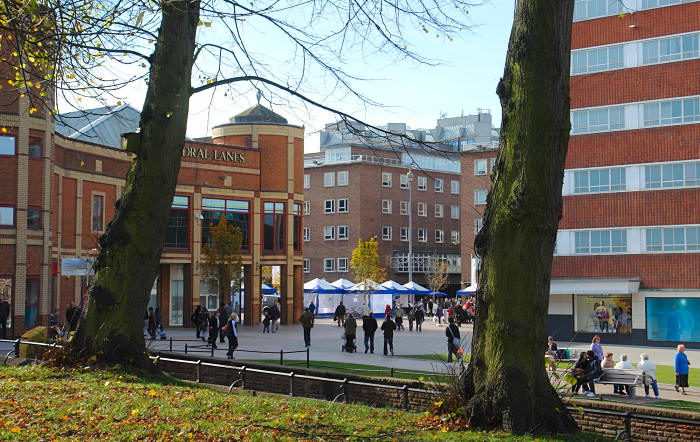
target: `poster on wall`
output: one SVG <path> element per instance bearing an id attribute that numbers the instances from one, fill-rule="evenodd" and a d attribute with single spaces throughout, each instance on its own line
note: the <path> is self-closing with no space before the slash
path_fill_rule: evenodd
<path id="1" fill-rule="evenodd" d="M 587 333 L 610 333 L 627 334 L 631 333 L 632 325 L 632 321 L 631 308 L 632 300 L 631 296 L 578 295 L 575 295 L 575 331 Z"/>
<path id="2" fill-rule="evenodd" d="M 646 298 L 646 315 L 647 339 L 653 341 L 688 342 L 700 342 L 700 298 Z"/>
<path id="3" fill-rule="evenodd" d="M 13 285 L 12 282 L 12 278 L 0 278 L 0 293 L 4 298 L 4 300 L 8 302 L 13 309 L 12 289 Z M 12 326 L 11 322 L 12 320 L 12 314 L 10 314 L 7 320 L 6 324 L 8 328 Z"/>

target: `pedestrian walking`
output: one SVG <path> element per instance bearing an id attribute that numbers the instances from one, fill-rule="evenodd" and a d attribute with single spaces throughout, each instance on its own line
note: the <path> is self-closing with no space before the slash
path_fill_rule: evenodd
<path id="1" fill-rule="evenodd" d="M 196 334 L 196 338 L 200 339 L 200 333 L 199 320 L 202 309 L 201 305 L 197 305 L 197 306 L 191 317 L 191 322 L 195 328 Z"/>
<path id="2" fill-rule="evenodd" d="M 652 380 L 651 385 L 656 399 L 660 399 L 659 391 L 656 376 L 656 365 L 650 361 L 647 353 L 642 353 L 640 356 L 640 362 L 638 363 L 636 368 L 639 370 L 643 370 Z M 645 395 L 647 398 L 650 397 L 649 392 L 649 386 L 645 383 L 644 387 L 645 391 Z"/>
<path id="3" fill-rule="evenodd" d="M 208 341 L 209 322 L 210 318 L 210 314 L 207 309 L 203 307 L 200 313 L 199 322 L 200 333 L 200 337 L 204 343 Z"/>
<path id="4" fill-rule="evenodd" d="M 5 299 L 4 295 L 0 295 L 0 339 L 7 339 L 6 331 L 7 327 L 7 321 L 11 312 L 9 302 Z"/>
<path id="5" fill-rule="evenodd" d="M 217 310 L 214 316 L 211 317 L 209 321 L 209 342 L 213 348 L 217 348 L 216 342 L 219 335 L 219 330 L 223 325 L 221 322 L 221 314 L 220 310 Z"/>
<path id="6" fill-rule="evenodd" d="M 409 328 L 409 332 L 412 332 L 413 330 L 413 326 L 415 319 L 415 311 L 414 307 L 409 307 L 409 310 L 407 315 L 408 317 Z"/>
<path id="7" fill-rule="evenodd" d="M 306 308 L 302 314 L 299 320 L 303 328 L 304 338 L 305 347 L 310 347 L 311 332 L 311 328 L 313 328 L 314 324 L 314 317 L 312 312 L 311 314 L 310 308 Z"/>
<path id="8" fill-rule="evenodd" d="M 447 328 L 445 333 L 447 338 L 448 356 L 448 362 L 452 362 L 453 353 L 458 361 L 462 359 L 459 353 L 461 342 L 459 330 L 458 326 L 456 325 L 453 317 L 449 317 L 448 320 L 449 324 Z"/>
<path id="9" fill-rule="evenodd" d="M 404 326 L 403 325 L 403 309 L 399 306 L 401 305 L 397 305 L 394 312 L 395 321 L 397 329 L 398 330 L 405 330 Z"/>
<path id="10" fill-rule="evenodd" d="M 238 315 L 234 312 L 232 312 L 229 319 L 227 323 L 224 327 L 226 336 L 228 340 L 228 344 L 227 359 L 233 359 L 233 353 L 238 346 L 238 339 L 236 322 L 238 319 Z"/>
<path id="11" fill-rule="evenodd" d="M 374 335 L 378 327 L 376 319 L 371 315 L 364 315 L 363 318 L 363 323 L 362 327 L 364 332 L 364 341 L 365 353 L 368 353 L 368 348 L 373 355 L 374 352 Z"/>
<path id="12" fill-rule="evenodd" d="M 690 363 L 685 352 L 685 347 L 683 344 L 679 344 L 677 348 L 677 352 L 674 359 L 674 368 L 676 379 L 675 388 L 678 393 L 680 387 L 681 394 L 686 395 L 685 389 L 689 386 L 688 382 L 689 368 Z"/>
<path id="13" fill-rule="evenodd" d="M 356 321 L 354 317 L 351 313 L 347 313 L 345 321 L 344 328 L 346 339 L 346 351 L 350 352 L 355 346 L 354 341 L 356 336 L 356 332 L 357 326 Z"/>
<path id="14" fill-rule="evenodd" d="M 231 318 L 231 313 L 233 313 L 233 309 L 230 303 L 223 303 L 220 308 L 221 312 L 221 318 L 227 321 Z M 223 329 L 220 332 L 220 342 L 223 343 L 225 342 L 224 338 L 226 337 L 226 333 Z"/>
<path id="15" fill-rule="evenodd" d="M 263 313 L 264 317 L 262 322 L 263 324 L 263 333 L 270 333 L 270 324 L 271 320 L 270 313 L 270 308 L 266 306 L 263 310 Z"/>
<path id="16" fill-rule="evenodd" d="M 423 308 L 419 307 L 415 310 L 415 314 L 416 330 L 418 332 L 422 332 L 422 324 L 424 321 L 425 316 L 423 310 Z"/>
<path id="17" fill-rule="evenodd" d="M 278 329 L 278 322 L 281 317 L 281 306 L 277 300 L 274 300 L 272 305 L 270 308 L 270 325 L 272 333 L 276 333 Z"/>
<path id="18" fill-rule="evenodd" d="M 387 316 L 383 322 L 381 328 L 383 330 L 384 338 L 384 343 L 383 350 L 385 357 L 387 354 L 387 345 L 389 348 L 393 357 L 394 353 L 393 340 L 394 330 L 396 330 L 396 324 L 392 320 L 390 316 Z"/>
<path id="19" fill-rule="evenodd" d="M 313 301 L 311 301 L 308 308 L 310 313 L 314 316 L 315 316 L 316 311 L 316 307 Z"/>
<path id="20" fill-rule="evenodd" d="M 601 361 L 604 359 L 604 355 L 602 347 L 600 343 L 600 337 L 597 335 L 595 335 L 592 340 L 592 344 L 591 344 L 590 348 L 594 353 L 596 358 Z"/>
<path id="21" fill-rule="evenodd" d="M 337 322 L 338 327 L 344 326 L 344 322 L 346 311 L 346 309 L 342 302 L 342 300 L 336 308 L 334 314 L 334 318 Z"/>
<path id="22" fill-rule="evenodd" d="M 155 315 L 153 307 L 149 307 L 148 310 L 147 316 L 148 324 L 147 330 L 151 340 L 154 340 L 156 335 L 156 322 Z"/>

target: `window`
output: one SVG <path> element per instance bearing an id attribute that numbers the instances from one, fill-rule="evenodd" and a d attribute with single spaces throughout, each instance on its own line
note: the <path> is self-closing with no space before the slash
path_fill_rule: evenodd
<path id="1" fill-rule="evenodd" d="M 400 227 L 400 241 L 408 241 L 408 236 L 409 236 L 407 227 Z"/>
<path id="2" fill-rule="evenodd" d="M 27 278 L 26 281 L 25 304 L 25 314 L 24 323 L 25 327 L 33 327 L 38 325 L 39 297 L 39 278 Z"/>
<path id="3" fill-rule="evenodd" d="M 435 204 L 434 212 L 434 216 L 438 218 L 442 218 L 443 216 L 443 205 L 441 204 Z"/>
<path id="4" fill-rule="evenodd" d="M 345 258 L 338 258 L 337 267 L 337 271 L 340 272 L 348 272 L 348 265 L 349 261 L 347 257 L 343 257 Z"/>
<path id="5" fill-rule="evenodd" d="M 382 187 L 392 187 L 392 174 L 388 172 L 382 172 L 381 178 L 382 180 Z"/>
<path id="6" fill-rule="evenodd" d="M 189 215 L 189 198 L 185 196 L 179 196 L 175 195 L 173 200 L 168 218 L 168 224 L 165 239 L 163 245 L 164 248 L 173 248 L 188 249 Z"/>
<path id="7" fill-rule="evenodd" d="M 104 195 L 98 195 L 92 194 L 92 231 L 97 232 L 102 232 L 104 227 Z"/>
<path id="8" fill-rule="evenodd" d="M 574 21 L 584 20 L 609 15 L 618 14 L 624 12 L 623 2 L 618 0 L 575 0 L 574 17 L 573 16 Z M 662 1 L 673 1 L 677 2 L 680 0 L 659 0 Z"/>
<path id="9" fill-rule="evenodd" d="M 451 219 L 459 219 L 459 206 L 455 205 L 451 205 L 450 208 L 451 215 Z"/>
<path id="10" fill-rule="evenodd" d="M 337 239 L 340 240 L 348 240 L 348 236 L 349 226 L 347 225 L 341 225 L 337 226 Z"/>
<path id="11" fill-rule="evenodd" d="M 335 226 L 324 226 L 324 239 L 325 241 L 334 240 L 335 238 Z"/>
<path id="12" fill-rule="evenodd" d="M 475 229 L 474 231 L 476 236 L 479 232 L 483 226 L 483 218 L 477 218 L 479 219 L 475 219 L 474 223 Z"/>
<path id="13" fill-rule="evenodd" d="M 427 216 L 427 206 L 425 202 L 418 202 L 417 205 L 417 215 L 419 216 L 423 216 L 423 217 Z"/>
<path id="14" fill-rule="evenodd" d="M 349 199 L 347 198 L 342 198 L 337 200 L 338 208 L 337 212 L 340 213 L 348 213 L 349 209 Z"/>
<path id="15" fill-rule="evenodd" d="M 407 189 L 409 188 L 408 175 L 406 174 L 400 174 L 400 188 L 403 189 Z"/>
<path id="16" fill-rule="evenodd" d="M 451 194 L 459 194 L 460 190 L 460 184 L 459 180 L 451 180 Z"/>
<path id="17" fill-rule="evenodd" d="M 385 214 L 391 214 L 392 212 L 392 200 L 383 199 L 382 202 L 382 213 Z"/>
<path id="18" fill-rule="evenodd" d="M 310 241 L 310 227 L 306 226 L 304 226 L 303 229 L 303 240 L 306 242 Z"/>
<path id="19" fill-rule="evenodd" d="M 14 227 L 14 207 L 0 206 L 0 226 L 5 227 Z"/>
<path id="20" fill-rule="evenodd" d="M 658 228 L 646 229 L 646 251 L 696 251 L 700 250 L 700 227 L 673 227 L 669 228 Z"/>
<path id="21" fill-rule="evenodd" d="M 625 129 L 624 107 L 620 106 L 616 107 L 601 108 L 577 111 L 571 111 L 572 126 L 571 133 L 576 134 L 591 133 L 622 129 Z"/>
<path id="22" fill-rule="evenodd" d="M 42 143 L 40 139 L 30 138 L 28 148 L 28 157 L 31 159 L 41 159 L 42 151 Z"/>
<path id="23" fill-rule="evenodd" d="M 488 165 L 487 159 L 478 159 L 474 161 L 474 168 L 475 172 L 473 173 L 476 175 L 487 175 L 488 171 L 487 169 Z"/>
<path id="24" fill-rule="evenodd" d="M 324 175 L 324 187 L 333 187 L 335 184 L 335 172 L 325 172 Z"/>
<path id="25" fill-rule="evenodd" d="M 408 202 L 406 201 L 400 201 L 400 215 L 408 215 Z"/>
<path id="26" fill-rule="evenodd" d="M 304 183 L 303 188 L 305 189 L 309 189 L 310 187 L 310 174 L 304 174 Z"/>
<path id="27" fill-rule="evenodd" d="M 700 186 L 700 162 L 691 162 L 689 163 L 683 163 L 645 166 L 645 188 L 651 188 L 684 187 L 696 186 Z"/>
<path id="28" fill-rule="evenodd" d="M 426 191 L 427 189 L 427 177 L 423 176 L 418 176 L 417 179 L 417 189 L 420 191 Z"/>
<path id="29" fill-rule="evenodd" d="M 482 205 L 486 204 L 487 198 L 487 189 L 475 189 L 475 205 Z"/>
<path id="30" fill-rule="evenodd" d="M 337 174 L 337 186 L 347 186 L 349 182 L 349 172 L 347 171 L 338 171 Z"/>
<path id="31" fill-rule="evenodd" d="M 440 229 L 437 229 L 436 231 L 435 229 L 435 233 L 434 237 L 435 243 L 443 243 L 444 241 L 444 231 Z"/>
<path id="32" fill-rule="evenodd" d="M 295 203 L 293 205 L 293 248 L 294 252 L 301 252 L 302 244 L 302 215 L 301 210 L 302 212 L 301 204 Z"/>
<path id="33" fill-rule="evenodd" d="M 441 193 L 442 191 L 443 193 L 443 179 L 436 178 L 434 181 L 434 186 L 435 192 Z"/>
<path id="34" fill-rule="evenodd" d="M 596 230 L 594 231 L 583 231 L 575 232 L 575 254 L 621 253 L 627 252 L 627 244 L 626 231 L 622 230 Z"/>
<path id="35" fill-rule="evenodd" d="M 417 231 L 417 238 L 418 242 L 427 242 L 427 229 L 423 228 L 418 228 Z"/>
<path id="36" fill-rule="evenodd" d="M 644 127 L 670 125 L 684 123 L 696 122 L 700 121 L 700 97 L 665 101 L 644 104 L 643 108 L 644 116 Z"/>
<path id="37" fill-rule="evenodd" d="M 324 258 L 324 272 L 334 272 L 335 270 L 335 259 L 333 258 Z"/>
<path id="38" fill-rule="evenodd" d="M 626 174 L 624 168 L 613 168 L 609 169 L 601 169 L 581 171 L 576 171 L 574 174 L 575 187 L 574 188 L 574 193 L 607 192 L 614 191 L 621 191 L 626 189 Z"/>
<path id="39" fill-rule="evenodd" d="M 15 155 L 15 137 L 11 136 L 0 136 L 0 155 L 6 155 L 10 156 Z"/>
<path id="40" fill-rule="evenodd" d="M 264 202 L 263 206 L 264 208 L 263 221 L 264 225 L 263 234 L 263 249 L 266 251 L 285 251 L 285 238 L 284 234 L 285 228 L 285 206 L 283 202 Z"/>
<path id="41" fill-rule="evenodd" d="M 310 260 L 309 258 L 305 258 L 303 261 L 303 272 L 306 273 L 310 273 Z"/>
<path id="42" fill-rule="evenodd" d="M 571 75 L 583 74 L 593 72 L 605 71 L 624 67 L 624 56 L 623 45 L 616 45 L 607 47 L 587 49 L 572 51 L 571 56 Z"/>
<path id="43" fill-rule="evenodd" d="M 495 157 L 490 159 L 491 169 L 492 173 L 493 173 L 495 166 L 496 162 L 496 158 Z"/>
<path id="44" fill-rule="evenodd" d="M 27 229 L 41 229 L 41 209 L 36 207 L 28 207 L 27 212 Z"/>
<path id="45" fill-rule="evenodd" d="M 335 212 L 335 200 L 333 199 L 327 199 L 329 200 L 324 200 L 324 214 L 331 214 Z"/>
<path id="46" fill-rule="evenodd" d="M 687 34 L 689 35 L 667 37 L 643 42 L 642 49 L 643 56 L 642 61 L 643 64 L 648 64 L 668 62 L 685 59 L 698 57 L 698 40 L 699 34 Z"/>
<path id="47" fill-rule="evenodd" d="M 386 241 L 392 240 L 392 226 L 382 226 L 382 240 L 388 240 Z"/>
<path id="48" fill-rule="evenodd" d="M 209 231 L 212 225 L 217 225 L 222 216 L 225 217 L 227 225 L 240 228 L 242 236 L 241 250 L 249 250 L 250 214 L 250 202 L 246 201 L 202 198 L 202 233 L 201 240 L 202 244 L 210 243 L 211 239 Z"/>
<path id="49" fill-rule="evenodd" d="M 458 231 L 452 230 L 451 233 L 451 242 L 453 245 L 457 245 L 460 244 L 460 232 Z"/>

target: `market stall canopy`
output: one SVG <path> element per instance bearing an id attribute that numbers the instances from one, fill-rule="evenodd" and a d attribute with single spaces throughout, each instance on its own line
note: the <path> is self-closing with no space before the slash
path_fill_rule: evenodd
<path id="1" fill-rule="evenodd" d="M 275 294 L 277 293 L 277 289 L 268 285 L 264 283 L 262 285 L 262 291 L 261 289 L 262 294 Z"/>
<path id="2" fill-rule="evenodd" d="M 360 293 L 363 292 L 370 292 L 373 294 L 393 294 L 393 292 L 386 288 L 371 280 L 366 280 L 356 284 L 347 291 Z"/>
<path id="3" fill-rule="evenodd" d="M 436 291 L 431 291 L 431 292 L 427 294 L 430 296 L 447 296 L 447 293 Z"/>
<path id="4" fill-rule="evenodd" d="M 476 292 L 478 288 L 478 284 L 474 284 L 463 289 L 459 290 L 456 292 L 458 296 L 463 295 L 468 295 L 472 294 Z"/>
<path id="5" fill-rule="evenodd" d="M 331 283 L 330 284 L 335 287 L 340 289 L 346 291 L 350 290 L 355 284 L 355 283 L 346 279 L 341 278 Z"/>
<path id="6" fill-rule="evenodd" d="M 407 288 L 400 284 L 392 280 L 388 280 L 379 285 L 388 290 L 393 294 L 410 294 L 410 292 Z"/>
<path id="7" fill-rule="evenodd" d="M 404 287 L 408 289 L 410 294 L 425 295 L 429 294 L 430 290 L 412 281 L 409 282 L 403 285 Z"/>
<path id="8" fill-rule="evenodd" d="M 332 285 L 328 282 L 323 279 L 316 278 L 304 284 L 304 293 L 316 293 L 329 294 L 334 293 L 339 294 L 343 290 Z"/>

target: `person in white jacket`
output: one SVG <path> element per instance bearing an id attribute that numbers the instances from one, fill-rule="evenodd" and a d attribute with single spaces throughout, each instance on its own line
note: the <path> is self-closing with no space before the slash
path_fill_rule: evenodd
<path id="1" fill-rule="evenodd" d="M 649 360 L 648 354 L 642 353 L 640 356 L 640 361 L 637 365 L 637 369 L 645 371 L 646 374 L 650 376 L 652 380 L 651 385 L 653 389 L 656 399 L 660 399 L 659 391 L 657 383 L 656 374 L 656 367 L 654 363 Z M 649 394 L 649 385 L 644 385 L 646 397 L 650 397 Z"/>
<path id="2" fill-rule="evenodd" d="M 614 369 L 634 369 L 634 366 L 627 360 L 628 358 L 626 354 L 621 354 L 620 357 L 621 360 L 615 365 Z M 628 386 L 619 384 L 615 386 L 617 387 L 615 392 L 619 394 L 625 394 L 625 391 L 629 396 L 630 391 Z"/>

